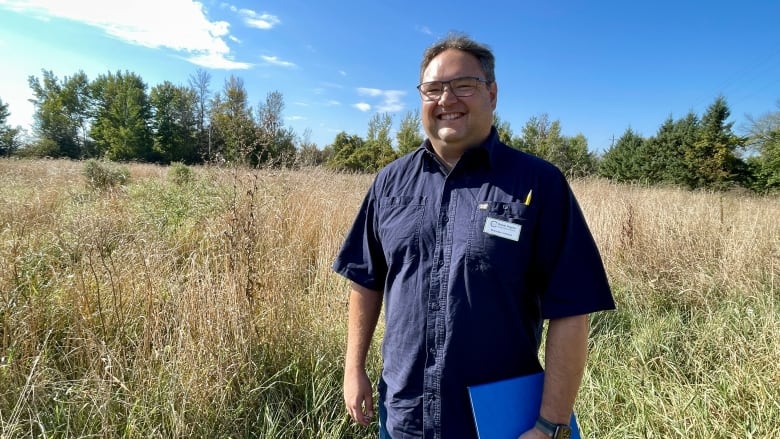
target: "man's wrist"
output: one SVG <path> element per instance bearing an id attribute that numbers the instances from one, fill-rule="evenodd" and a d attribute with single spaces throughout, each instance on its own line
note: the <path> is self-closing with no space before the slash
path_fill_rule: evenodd
<path id="1" fill-rule="evenodd" d="M 534 427 L 548 437 L 554 439 L 569 439 L 571 436 L 571 427 L 567 424 L 556 424 L 546 419 L 540 415 L 537 419 Z"/>

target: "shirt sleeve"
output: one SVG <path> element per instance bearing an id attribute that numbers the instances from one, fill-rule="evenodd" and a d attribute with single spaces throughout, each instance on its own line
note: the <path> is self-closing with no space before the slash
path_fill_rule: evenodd
<path id="1" fill-rule="evenodd" d="M 544 217 L 541 223 L 543 229 L 539 245 L 542 264 L 540 270 L 543 275 L 541 282 L 541 306 L 543 318 L 547 319 L 564 317 L 611 309 L 615 307 L 608 281 L 600 254 L 581 209 L 570 187 L 561 173 L 555 186 L 558 195 L 551 194 L 545 207 Z"/>
<path id="2" fill-rule="evenodd" d="M 378 291 L 383 291 L 387 270 L 387 265 L 377 231 L 375 183 L 366 195 L 358 212 L 352 226 L 345 239 L 332 267 L 335 272 L 366 288 Z"/>

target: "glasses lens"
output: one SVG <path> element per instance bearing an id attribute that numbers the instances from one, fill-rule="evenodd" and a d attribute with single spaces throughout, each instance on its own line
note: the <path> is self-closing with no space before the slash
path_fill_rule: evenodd
<path id="1" fill-rule="evenodd" d="M 431 99 L 437 99 L 441 96 L 443 88 L 442 82 L 438 81 L 433 81 L 420 84 L 419 89 L 424 96 Z"/>
<path id="2" fill-rule="evenodd" d="M 461 97 L 465 97 L 470 96 L 475 93 L 477 82 L 476 78 L 458 78 L 450 81 L 450 85 L 451 89 L 456 96 Z"/>
<path id="3" fill-rule="evenodd" d="M 436 100 L 440 99 L 445 90 L 445 86 L 449 88 L 451 93 L 458 97 L 467 97 L 474 94 L 478 85 L 479 79 L 472 77 L 464 77 L 462 78 L 458 78 L 448 81 L 436 81 L 426 82 L 419 85 L 418 88 L 424 97 L 428 100 Z"/>

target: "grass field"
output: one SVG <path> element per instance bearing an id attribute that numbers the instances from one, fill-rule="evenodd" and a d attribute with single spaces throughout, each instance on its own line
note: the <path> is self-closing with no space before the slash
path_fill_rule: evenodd
<path id="1" fill-rule="evenodd" d="M 375 437 L 375 432 L 347 423 L 341 393 L 341 369 L 344 343 L 347 284 L 329 268 L 372 177 L 336 174 L 318 169 L 291 171 L 194 168 L 194 179 L 178 185 L 166 166 L 127 164 L 132 179 L 124 186 L 96 191 L 86 183 L 82 162 L 0 160 L 0 437 L 207 437 L 326 438 Z M 576 407 L 585 438 L 772 438 L 780 435 L 780 198 L 617 185 L 599 179 L 572 182 L 603 255 L 619 310 L 593 316 L 590 358 Z M 375 350 L 370 359 L 375 378 L 380 360 Z"/>

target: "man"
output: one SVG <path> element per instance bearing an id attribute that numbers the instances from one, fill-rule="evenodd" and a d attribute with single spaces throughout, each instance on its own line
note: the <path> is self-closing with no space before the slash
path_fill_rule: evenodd
<path id="1" fill-rule="evenodd" d="M 365 368 L 366 357 L 383 303 L 385 308 L 385 331 L 382 349 L 383 369 L 378 385 L 380 438 L 477 438 L 466 387 L 542 371 L 538 357 L 543 319 L 550 319 L 546 337 L 544 389 L 538 426 L 522 435 L 522 439 L 555 437 L 554 428 L 563 431 L 569 420 L 585 364 L 589 313 L 614 307 L 600 256 L 573 194 L 560 171 L 549 163 L 501 144 L 492 125 L 498 90 L 494 75 L 494 59 L 490 49 L 463 36 L 453 34 L 426 50 L 421 66 L 422 123 L 428 138 L 417 150 L 393 162 L 378 173 L 334 264 L 334 270 L 351 280 L 347 349 L 344 376 L 344 394 L 348 413 L 358 424 L 369 425 L 374 414 L 373 390 Z"/>

